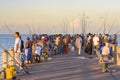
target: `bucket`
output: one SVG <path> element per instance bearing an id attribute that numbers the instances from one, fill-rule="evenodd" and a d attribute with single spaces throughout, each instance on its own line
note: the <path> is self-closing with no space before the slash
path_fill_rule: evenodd
<path id="1" fill-rule="evenodd" d="M 13 77 L 13 72 L 9 66 L 7 69 L 6 67 L 6 79 L 12 79 Z"/>
<path id="2" fill-rule="evenodd" d="M 14 66 L 10 66 L 10 68 L 13 73 L 14 76 L 16 74 L 15 67 Z"/>

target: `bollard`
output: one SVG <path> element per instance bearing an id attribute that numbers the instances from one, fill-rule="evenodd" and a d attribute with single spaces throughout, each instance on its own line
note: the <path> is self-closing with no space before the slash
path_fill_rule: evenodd
<path id="1" fill-rule="evenodd" d="M 14 56 L 14 49 L 12 48 L 10 48 L 10 53 L 11 57 L 10 55 L 10 61 L 9 65 L 12 66 L 14 66 L 14 58 L 13 60 Z"/>
<path id="2" fill-rule="evenodd" d="M 6 69 L 8 66 L 8 55 L 7 50 L 4 50 L 2 53 L 2 68 Z"/>
<path id="3" fill-rule="evenodd" d="M 117 64 L 118 65 L 120 66 L 120 46 L 117 46 L 117 62 L 116 60 Z"/>

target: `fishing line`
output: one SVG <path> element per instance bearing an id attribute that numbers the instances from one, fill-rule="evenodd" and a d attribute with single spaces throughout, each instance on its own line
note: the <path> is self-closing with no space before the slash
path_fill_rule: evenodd
<path id="1" fill-rule="evenodd" d="M 21 65 L 15 58 L 11 56 L 9 52 L 7 50 L 8 55 L 15 60 L 15 61 L 19 66 L 23 68 L 23 71 L 30 75 L 30 74 L 25 68 L 27 67 L 25 65 Z M 7 29 L 10 34 L 13 34 L 10 32 L 12 32 L 8 26 L 6 25 L 8 24 L 5 24 Z M 0 47 L 3 49 L 6 49 L 1 45 L 0 43 Z"/>
<path id="2" fill-rule="evenodd" d="M 109 29 L 108 33 L 109 35 L 112 29 L 114 24 L 115 24 L 115 19 L 114 21 L 111 25 L 110 29 Z"/>
<path id="3" fill-rule="evenodd" d="M 101 29 L 102 28 L 102 24 L 101 24 L 97 31 L 97 35 L 98 33 Z"/>
<path id="4" fill-rule="evenodd" d="M 6 23 L 5 25 L 4 23 L 4 25 L 10 34 L 14 33 L 13 32 Z"/>
<path id="5" fill-rule="evenodd" d="M 32 32 L 29 25 L 27 24 L 24 25 L 27 26 L 28 30 L 28 33 L 31 39 L 32 36 Z"/>

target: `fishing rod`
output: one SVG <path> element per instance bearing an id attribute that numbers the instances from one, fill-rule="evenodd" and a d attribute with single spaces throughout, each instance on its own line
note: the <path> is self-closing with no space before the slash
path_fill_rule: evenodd
<path id="1" fill-rule="evenodd" d="M 102 27 L 102 24 L 101 24 L 97 31 L 97 35 L 98 34 Z"/>
<path id="2" fill-rule="evenodd" d="M 32 32 L 29 25 L 27 24 L 24 25 L 27 26 L 29 37 L 30 35 L 30 39 L 32 36 Z"/>
<path id="3" fill-rule="evenodd" d="M 83 20 L 83 14 L 81 14 L 81 18 L 82 28 L 82 32 L 84 35 L 84 31 Z"/>
<path id="4" fill-rule="evenodd" d="M 26 70 L 27 69 L 26 66 L 21 65 L 14 57 L 11 56 L 11 54 L 7 51 L 8 54 L 11 58 L 13 58 L 15 61 L 21 67 L 22 67 L 24 72 L 27 73 L 28 75 L 32 75 Z M 0 48 L 2 48 L 4 50 L 6 49 L 0 44 Z M 26 69 L 25 69 L 26 68 Z"/>
<path id="5" fill-rule="evenodd" d="M 108 35 L 110 33 L 112 29 L 115 22 L 115 20 L 111 25 L 110 30 L 109 28 Z"/>
<path id="6" fill-rule="evenodd" d="M 81 18 L 82 26 L 82 32 L 85 36 L 86 32 L 86 17 L 85 12 L 84 10 L 81 16 L 82 20 Z"/>
<path id="7" fill-rule="evenodd" d="M 107 20 L 106 22 L 107 16 L 106 14 L 104 21 L 104 24 L 103 29 L 104 27 L 103 34 L 107 33 L 106 32 L 106 24 Z"/>
<path id="8" fill-rule="evenodd" d="M 63 31 L 64 35 L 66 32 L 66 22 L 64 20 L 64 31 L 63 29 L 64 33 Z"/>
<path id="9" fill-rule="evenodd" d="M 109 34 L 110 33 L 112 28 L 113 28 L 113 25 L 112 25 L 109 30 L 108 33 Z"/>
<path id="10" fill-rule="evenodd" d="M 107 17 L 106 15 L 103 23 L 104 24 L 101 24 L 97 31 L 97 35 L 98 33 L 101 29 L 103 27 L 104 29 L 103 30 L 103 34 L 105 34 L 106 28 L 106 17 Z M 102 25 L 103 25 L 103 26 L 102 26 Z"/>
<path id="11" fill-rule="evenodd" d="M 9 33 L 12 34 L 13 32 L 6 23 L 4 24 Z"/>
<path id="12" fill-rule="evenodd" d="M 7 50 L 8 55 L 15 60 L 17 64 L 23 68 L 23 71 L 27 73 L 27 74 L 31 74 L 27 71 L 26 70 L 24 67 L 27 67 L 25 65 L 23 66 L 18 62 L 17 61 L 14 57 L 13 58 Z M 9 25 L 5 24 L 6 27 L 9 33 L 12 34 L 11 32 L 13 31 L 7 26 Z M 0 44 L 0 47 L 4 50 L 6 49 Z"/>
<path id="13" fill-rule="evenodd" d="M 68 21 L 66 16 L 66 35 L 68 32 L 67 28 L 68 30 Z"/>
<path id="14" fill-rule="evenodd" d="M 83 15 L 83 20 L 84 30 L 84 34 L 86 34 L 86 15 L 84 10 Z"/>

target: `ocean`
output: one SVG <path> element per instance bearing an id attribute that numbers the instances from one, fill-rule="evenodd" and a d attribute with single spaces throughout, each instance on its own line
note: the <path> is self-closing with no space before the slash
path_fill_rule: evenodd
<path id="1" fill-rule="evenodd" d="M 14 36 L 9 34 L 0 34 L 0 43 L 4 48 L 8 50 L 14 46 Z M 27 39 L 25 38 L 31 35 L 22 34 L 24 35 L 21 35 L 22 39 L 25 41 Z M 2 58 L 1 55 L 3 50 L 0 46 L 0 65 L 1 67 L 1 62 Z M 120 47 L 120 35 L 118 35 L 117 42 L 118 40 L 118 44 Z"/>

